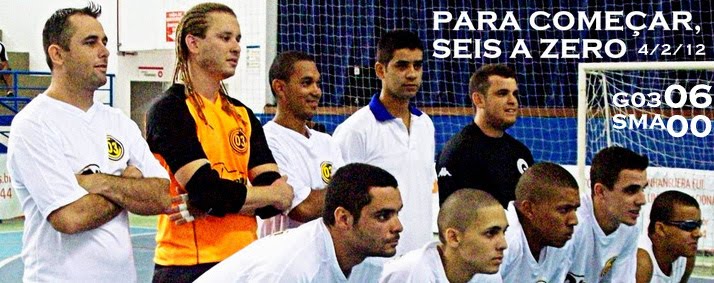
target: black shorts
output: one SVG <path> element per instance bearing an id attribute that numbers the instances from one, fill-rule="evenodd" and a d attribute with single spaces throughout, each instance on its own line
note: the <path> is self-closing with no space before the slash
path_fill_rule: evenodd
<path id="1" fill-rule="evenodd" d="M 155 283 L 189 283 L 194 281 L 204 273 L 219 262 L 214 263 L 207 263 L 188 266 L 164 266 L 155 264 L 155 267 L 152 282 Z"/>

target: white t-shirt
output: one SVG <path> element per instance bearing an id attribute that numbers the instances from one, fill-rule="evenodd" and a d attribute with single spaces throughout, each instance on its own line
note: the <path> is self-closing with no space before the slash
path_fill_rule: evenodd
<path id="1" fill-rule="evenodd" d="M 436 241 L 430 243 L 419 249 L 411 251 L 397 258 L 386 263 L 380 279 L 380 283 L 405 283 L 409 282 L 414 283 L 428 282 L 435 283 L 449 283 L 437 247 L 440 242 Z"/>
<path id="2" fill-rule="evenodd" d="M 572 240 L 574 245 L 574 257 L 568 276 L 569 282 L 606 282 L 635 282 L 637 242 L 640 232 L 638 226 L 628 226 L 622 223 L 611 235 L 606 235 L 595 219 L 591 195 L 581 195 L 581 206 L 577 211 L 579 223 Z"/>
<path id="3" fill-rule="evenodd" d="M 13 120 L 8 150 L 8 170 L 25 215 L 22 256 L 25 268 L 23 282 L 115 282 L 119 273 L 122 281 L 129 282 L 137 281 L 129 232 L 127 211 L 123 211 L 112 220 L 97 228 L 74 234 L 66 234 L 56 231 L 47 219 L 50 213 L 85 196 L 88 192 L 79 186 L 75 174 L 89 170 L 118 176 L 129 165 L 135 166 L 147 177 L 168 178 L 168 174 L 151 153 L 136 124 L 119 110 L 97 102 L 86 112 L 74 106 L 41 94 L 27 105 Z"/>
<path id="4" fill-rule="evenodd" d="M 399 218 L 404 228 L 397 249 L 397 256 L 416 249 L 432 241 L 434 235 L 431 229 L 432 221 L 432 191 L 436 178 L 434 155 L 435 151 L 434 126 L 429 116 L 410 106 L 411 122 L 409 132 L 401 119 L 393 117 L 379 101 L 377 93 L 372 99 L 369 105 L 357 111 L 337 127 L 333 135 L 335 141 L 339 144 L 345 163 L 361 162 L 376 166 L 386 170 L 397 179 L 404 207 L 399 214 Z"/>
<path id="5" fill-rule="evenodd" d="M 650 258 L 653 266 L 652 277 L 650 281 L 652 283 L 676 283 L 680 282 L 684 274 L 686 269 L 687 259 L 686 257 L 680 257 L 672 263 L 671 268 L 671 272 L 669 276 L 668 276 L 661 271 L 658 264 L 653 252 L 651 239 L 646 235 L 644 235 L 639 238 L 638 247 L 646 251 Z"/>
<path id="6" fill-rule="evenodd" d="M 544 248 L 540 251 L 539 259 L 536 261 L 530 250 L 525 234 L 519 220 L 513 201 L 511 201 L 506 212 L 509 227 L 505 234 L 506 239 L 509 247 L 504 251 L 504 259 L 500 267 L 500 273 L 504 282 L 564 282 L 571 263 L 573 240 L 568 241 L 563 247 L 559 248 L 548 246 Z"/>
<path id="7" fill-rule="evenodd" d="M 286 283 L 305 283 L 342 282 L 377 282 L 382 269 L 358 269 L 359 265 L 353 268 L 349 279 L 345 277 L 338 264 L 332 238 L 321 217 L 293 229 L 259 239 L 243 249 L 237 252 L 209 270 L 196 280 L 195 283 L 232 282 L 261 283 L 265 282 Z"/>
<path id="8" fill-rule="evenodd" d="M 289 184 L 293 187 L 294 197 L 292 204 L 292 209 L 305 200 L 313 189 L 321 189 L 325 188 L 332 174 L 344 164 L 339 148 L 329 135 L 309 129 L 309 138 L 293 130 L 280 125 L 271 120 L 263 126 L 267 142 L 278 165 L 281 174 L 287 175 Z M 263 221 L 260 230 L 261 237 L 298 226 L 303 223 L 290 219 L 286 214 L 281 214 Z"/>

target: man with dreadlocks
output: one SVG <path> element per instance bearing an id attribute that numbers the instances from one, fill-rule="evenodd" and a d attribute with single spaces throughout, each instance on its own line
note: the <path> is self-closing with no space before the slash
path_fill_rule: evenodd
<path id="1" fill-rule="evenodd" d="M 45 23 L 42 34 L 46 61 L 51 71 L 51 82 L 47 90 L 36 97 L 19 112 L 12 122 L 7 158 L 7 167 L 25 215 L 22 255 L 24 265 L 23 282 L 137 282 L 129 230 L 128 212 L 146 215 L 170 212 L 171 200 L 168 193 L 169 177 L 166 172 L 152 155 L 136 124 L 119 110 L 94 100 L 95 90 L 107 82 L 107 66 L 110 53 L 107 47 L 108 39 L 100 22 L 101 7 L 91 2 L 84 8 L 66 8 L 55 11 Z"/>
<path id="2" fill-rule="evenodd" d="M 153 104 L 147 115 L 147 140 L 152 151 L 171 175 L 171 195 L 184 197 L 189 209 L 169 216 L 159 216 L 153 282 L 191 282 L 211 267 L 257 239 L 256 215 L 265 218 L 273 216 L 289 208 L 293 197 L 292 189 L 281 176 L 267 143 L 259 121 L 251 111 L 239 101 L 228 96 L 221 81 L 234 75 L 240 52 L 241 31 L 234 12 L 224 4 L 202 3 L 187 11 L 178 26 L 176 51 L 177 59 L 173 85 Z"/>

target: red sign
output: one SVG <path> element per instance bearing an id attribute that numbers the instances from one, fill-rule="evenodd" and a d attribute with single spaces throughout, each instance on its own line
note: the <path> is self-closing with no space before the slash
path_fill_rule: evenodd
<path id="1" fill-rule="evenodd" d="M 163 69 L 164 71 L 164 68 L 160 66 L 138 66 L 138 69 L 141 75 L 145 77 L 154 77 L 162 78 L 164 74 Z"/>
<path id="2" fill-rule="evenodd" d="M 170 12 L 166 12 L 166 42 L 173 42 L 175 41 L 175 37 L 176 29 L 180 21 L 184 14 L 184 11 L 172 11 Z"/>

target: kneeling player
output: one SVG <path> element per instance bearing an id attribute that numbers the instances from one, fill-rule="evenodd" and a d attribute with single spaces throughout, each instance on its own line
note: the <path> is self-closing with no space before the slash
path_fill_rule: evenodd
<path id="1" fill-rule="evenodd" d="M 500 282 L 500 276 L 496 274 L 503 258 L 503 253 L 507 246 L 504 233 L 508 225 L 503 208 L 496 199 L 484 191 L 472 189 L 461 189 L 450 195 L 443 203 L 438 215 L 439 241 L 430 243 L 422 248 L 408 253 L 397 259 L 386 264 L 380 282 L 468 282 L 475 274 L 486 273 Z"/>
<path id="2" fill-rule="evenodd" d="M 676 191 L 666 191 L 655 198 L 651 210 L 647 236 L 642 236 L 639 241 L 637 256 L 637 269 L 636 278 L 638 283 L 645 282 L 686 282 L 691 274 L 695 262 L 698 240 L 703 234 L 701 230 L 702 221 L 699 205 L 694 198 L 684 193 Z"/>
<path id="3" fill-rule="evenodd" d="M 304 224 L 294 229 L 258 240 L 214 267 L 201 276 L 196 282 L 327 282 L 375 282 L 382 270 L 373 265 L 361 264 L 367 256 L 382 257 L 390 257 L 395 255 L 400 233 L 403 229 L 397 215 L 402 206 L 401 196 L 395 178 L 385 170 L 366 164 L 353 163 L 340 168 L 332 178 L 327 187 L 323 217 Z"/>

